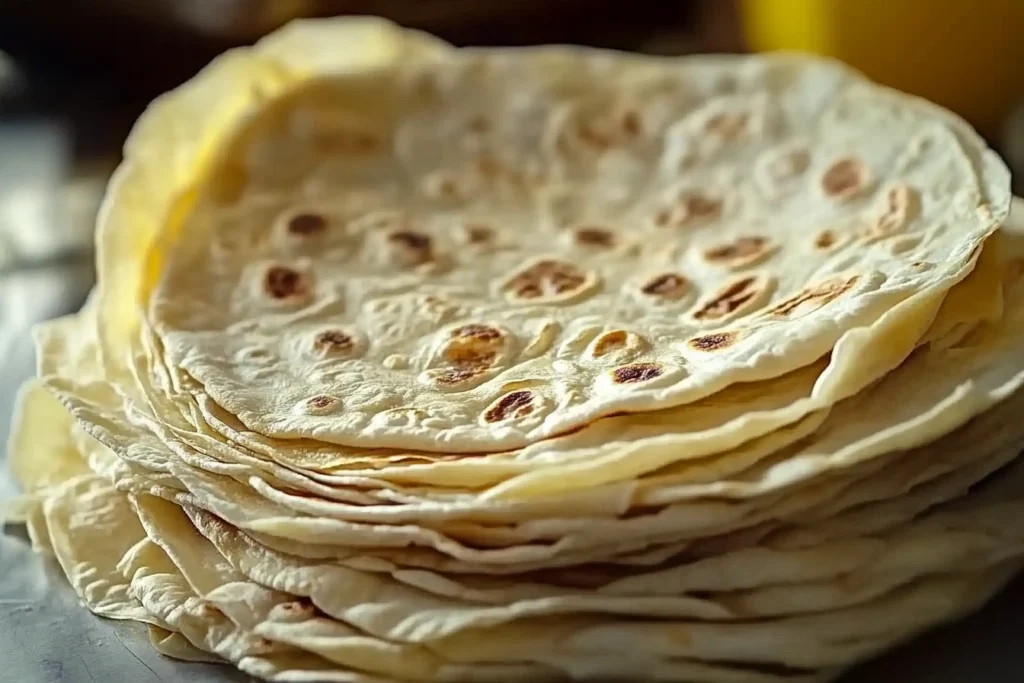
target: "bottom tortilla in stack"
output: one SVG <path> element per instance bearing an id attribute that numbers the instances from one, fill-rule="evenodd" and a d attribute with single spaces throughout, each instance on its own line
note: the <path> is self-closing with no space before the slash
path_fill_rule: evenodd
<path id="1" fill-rule="evenodd" d="M 1020 420 L 1024 374 L 1024 229 L 1015 218 L 1005 226 L 1004 315 L 918 349 L 905 363 L 868 389 L 834 407 L 797 440 L 731 471 L 727 453 L 683 465 L 633 481 L 625 514 L 543 518 L 536 511 L 555 503 L 529 499 L 494 505 L 490 519 L 425 517 L 422 523 L 373 521 L 374 507 L 335 501 L 293 487 L 301 473 L 284 481 L 268 470 L 238 468 L 190 450 L 137 413 L 125 412 L 119 396 L 89 374 L 93 342 L 74 318 L 54 323 L 43 332 L 43 367 L 64 368 L 23 390 L 11 458 L 27 493 L 10 515 L 26 523 L 36 549 L 54 555 L 86 606 L 101 616 L 147 623 L 154 646 L 170 656 L 191 660 L 226 660 L 259 678 L 287 681 L 537 681 L 624 676 L 647 679 L 746 682 L 826 680 L 926 629 L 974 610 L 1000 589 L 1024 565 L 1024 465 L 1016 461 L 1024 441 Z M 473 491 L 452 489 L 440 493 L 464 501 Z M 532 510 L 528 518 L 514 524 L 516 510 Z M 412 501 L 422 492 L 394 488 Z M 613 498 L 612 487 L 592 500 Z"/>

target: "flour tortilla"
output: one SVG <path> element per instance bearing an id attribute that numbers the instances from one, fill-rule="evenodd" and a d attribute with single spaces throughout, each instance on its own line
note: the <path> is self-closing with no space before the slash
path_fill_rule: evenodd
<path id="1" fill-rule="evenodd" d="M 812 490 L 783 502 L 780 493 L 830 470 L 844 468 L 901 449 L 926 444 L 1012 394 L 1024 378 L 1015 329 L 1024 323 L 1017 301 L 1024 291 L 1011 281 L 1007 299 L 1012 303 L 1003 319 L 978 332 L 971 347 L 936 352 L 956 355 L 958 362 L 954 372 L 940 373 L 927 371 L 937 362 L 933 355 L 922 352 L 867 394 L 910 397 L 891 411 L 874 411 L 870 397 L 839 408 L 834 425 L 829 422 L 802 447 L 755 471 L 749 482 L 713 482 L 704 486 L 674 487 L 690 495 L 664 496 L 659 502 L 671 506 L 658 514 L 634 515 L 628 520 L 546 518 L 536 514 L 518 518 L 516 505 L 488 515 L 487 522 L 517 523 L 514 529 L 452 527 L 441 522 L 457 519 L 458 504 L 378 507 L 316 500 L 274 488 L 251 476 L 236 481 L 195 469 L 196 460 L 179 462 L 176 456 L 186 451 L 162 452 L 167 442 L 144 432 L 125 428 L 125 424 L 141 424 L 131 409 L 118 423 L 117 393 L 98 382 L 89 386 L 106 397 L 96 408 L 82 403 L 86 390 L 65 379 L 51 379 L 84 425 L 91 425 L 94 435 L 125 457 L 142 466 L 172 475 L 205 506 L 248 530 L 322 544 L 365 545 L 426 544 L 470 563 L 491 556 L 501 563 L 506 553 L 496 546 L 546 541 L 554 546 L 534 546 L 532 553 L 577 552 L 626 538 L 638 543 L 671 535 L 686 538 L 719 531 L 728 524 L 748 523 L 746 516 L 775 507 L 798 509 L 835 495 L 835 489 Z M 377 528 L 343 521 L 389 521 L 429 523 L 431 517 L 441 533 L 400 527 Z M 769 496 L 745 506 L 699 500 L 703 497 L 729 495 L 744 497 Z M 482 552 L 448 540 L 453 533 L 472 543 L 496 547 Z M 471 521 L 476 503 L 468 501 L 461 516 Z M 1005 424 L 982 422 L 982 429 L 1006 430 Z M 966 430 L 969 439 L 984 439 L 983 432 Z M 956 439 L 934 447 L 956 450 Z M 522 556 L 515 554 L 516 561 L 539 559 L 540 555 Z M 913 401 L 926 397 L 936 402 L 919 405 Z M 149 427 L 159 433 L 160 425 L 150 418 Z M 693 505 L 673 505 L 680 500 L 694 500 Z M 311 516 L 289 515 L 288 508 Z M 972 362 L 965 353 L 970 349 L 976 354 Z M 255 484 L 257 496 L 247 488 Z M 327 514 L 340 520 L 324 519 Z M 886 426 L 895 417 L 896 425 Z"/>
<path id="2" fill-rule="evenodd" d="M 380 452 L 266 440 L 248 431 L 196 389 L 177 387 L 165 398 L 145 378 L 166 375 L 164 392 L 173 383 L 173 373 L 154 360 L 136 371 L 138 389 L 156 416 L 180 411 L 190 425 L 180 436 L 202 451 L 220 446 L 200 443 L 226 439 L 286 468 L 305 471 L 323 483 L 379 481 L 477 487 L 502 483 L 491 495 L 498 498 L 551 494 L 629 478 L 678 462 L 716 453 L 762 437 L 762 452 L 770 452 L 802 437 L 831 404 L 893 367 L 930 336 L 945 335 L 951 327 L 961 332 L 980 322 L 996 319 L 1001 311 L 1000 252 L 997 244 L 988 244 L 976 269 L 952 291 L 955 296 L 942 302 L 933 321 L 932 296 L 913 298 L 886 314 L 872 327 L 853 331 L 844 338 L 823 375 L 824 362 L 813 364 L 776 381 L 737 385 L 703 401 L 682 408 L 599 420 L 569 435 L 509 453 L 457 457 L 416 452 Z M 157 354 L 158 340 L 143 338 L 149 354 Z M 844 370 L 835 354 L 857 362 Z M 336 468 L 336 477 L 315 472 L 330 467 Z M 743 456 L 751 463 L 759 458 L 754 449 Z M 861 372 L 859 383 L 849 384 L 853 371 Z M 920 340 L 923 324 L 934 323 Z M 744 458 L 732 458 L 733 467 L 742 464 Z"/>
<path id="3" fill-rule="evenodd" d="M 247 487 L 222 476 L 210 474 L 168 458 L 161 442 L 146 438 L 145 434 L 127 432 L 84 404 L 73 408 L 99 439 L 109 441 L 127 462 L 142 468 L 119 481 L 120 486 L 148 488 L 156 476 L 162 495 L 180 503 L 203 507 L 252 532 L 261 532 L 263 542 L 301 554 L 315 552 L 312 546 L 352 548 L 402 548 L 410 544 L 427 546 L 471 565 L 494 564 L 522 568 L 523 563 L 567 564 L 582 556 L 592 560 L 604 554 L 639 550 L 657 543 L 722 533 L 797 514 L 836 499 L 848 506 L 899 495 L 919 482 L 954 471 L 976 458 L 990 460 L 1008 450 L 1012 456 L 1021 445 L 1012 428 L 1012 418 L 1019 410 L 1019 401 L 1011 401 L 997 410 L 988 412 L 944 440 L 920 448 L 918 452 L 883 469 L 884 462 L 867 463 L 867 468 L 772 496 L 737 502 L 705 500 L 618 520 L 539 519 L 508 527 L 474 526 L 468 523 L 435 529 L 409 524 L 398 526 L 361 524 L 296 514 L 261 497 Z M 866 475 L 871 475 L 854 496 L 844 495 L 851 484 L 856 487 Z M 906 469 L 905 475 L 894 476 L 893 469 Z"/>
<path id="4" fill-rule="evenodd" d="M 943 292 L 968 273 L 982 240 L 1005 218 L 1009 203 L 1007 171 L 963 122 L 930 105 L 878 88 L 837 64 L 787 55 L 661 61 L 568 48 L 457 51 L 425 37 L 366 20 L 297 27 L 248 51 L 234 52 L 197 81 L 155 104 L 134 133 L 100 225 L 104 358 L 108 366 L 126 362 L 135 301 L 146 307 L 173 363 L 187 370 L 213 399 L 258 432 L 285 437 L 308 436 L 339 443 L 457 452 L 506 449 L 545 439 L 617 410 L 639 411 L 691 402 L 736 382 L 777 377 L 828 353 L 846 330 L 869 323 L 912 294 Z M 387 252 L 371 245 L 387 231 L 358 221 L 339 233 L 367 236 L 364 246 L 270 251 L 278 208 L 292 210 L 321 199 L 296 195 L 299 179 L 336 199 L 327 221 L 394 207 L 413 212 L 412 222 L 464 221 L 477 207 L 500 219 L 498 241 L 523 236 L 586 272 L 579 276 L 556 266 L 558 281 L 581 289 L 572 304 L 543 297 L 512 306 L 499 291 L 474 299 L 465 290 L 476 271 L 503 277 L 539 252 L 512 244 L 469 258 L 470 249 L 446 244 L 458 232 L 437 229 L 437 255 L 452 259 L 448 274 L 374 269 Z M 615 300 L 622 274 L 639 272 L 629 257 L 562 245 L 560 223 L 594 222 L 572 207 L 591 206 L 613 183 L 628 191 L 624 201 L 638 215 L 608 207 L 598 216 L 619 239 L 635 239 L 664 253 L 665 232 L 641 225 L 668 198 L 668 223 L 713 219 L 714 193 L 722 192 L 721 217 L 713 231 L 697 226 L 678 231 L 679 249 L 696 249 L 679 262 L 693 286 L 693 298 L 652 307 Z M 370 257 L 342 283 L 321 272 L 307 308 L 271 313 L 234 266 L 260 263 L 273 253 L 291 268 L 364 250 Z M 446 143 L 478 103 L 492 131 L 497 178 L 450 207 L 430 196 L 433 179 L 448 172 L 457 187 L 483 152 Z M 374 342 L 348 360 L 315 366 L 302 348 L 329 317 Z M 641 144 L 616 145 L 595 156 L 578 145 L 605 115 L 618 116 L 623 100 L 638 108 Z M 753 177 L 725 178 L 769 161 L 792 144 L 808 146 L 806 178 L 790 186 Z M 779 247 L 748 266 L 700 262 L 724 239 L 736 239 L 753 229 Z M 733 278 L 729 267 L 777 279 L 774 295 L 763 278 L 748 283 L 752 296 L 724 318 L 705 304 Z M 432 372 L 461 362 L 467 357 L 494 361 L 465 391 L 439 390 Z M 477 348 L 475 338 L 447 343 L 444 336 L 471 323 L 489 324 L 501 339 L 494 356 Z M 772 306 L 841 274 L 851 287 L 815 291 L 804 304 L 746 312 L 742 307 Z M 720 333 L 742 332 L 737 342 L 710 354 L 678 341 Z M 400 258 L 419 259 L 418 239 L 395 233 L 386 241 Z M 320 52 L 325 41 L 301 39 L 306 30 L 370 48 Z M 814 252 L 814 235 L 824 228 L 837 233 L 836 251 Z M 604 332 L 614 352 L 594 355 L 577 350 Z M 504 175 L 534 178 L 544 177 L 538 190 L 508 187 Z M 853 240 L 861 224 L 897 232 L 879 239 Z M 341 153 L 312 170 L 304 154 L 326 149 Z M 515 389 L 515 411 L 486 409 Z M 676 161 L 695 159 L 682 188 Z M 547 321 L 564 328 L 547 350 Z M 607 374 L 632 362 L 625 385 Z M 166 145 L 173 147 L 175 164 L 156 163 Z M 365 157 L 387 137 L 389 153 Z M 879 214 L 892 190 L 893 212 Z M 525 279 L 516 297 L 533 297 Z M 603 289 L 587 278 L 599 268 Z M 515 142 L 514 159 L 503 154 Z"/>
<path id="5" fill-rule="evenodd" d="M 317 514 L 340 514 L 356 520 L 419 520 L 440 514 L 445 518 L 461 515 L 470 517 L 484 515 L 487 520 L 496 521 L 524 518 L 524 511 L 532 507 L 527 505 L 490 505 L 486 502 L 478 503 L 469 498 L 454 505 L 450 502 L 434 505 L 432 510 L 421 505 L 367 507 L 367 497 L 355 492 L 339 505 L 326 503 L 318 507 L 315 500 L 291 496 L 261 479 L 250 468 L 247 475 L 234 475 L 240 477 L 245 476 L 243 483 L 256 485 L 264 495 L 276 496 L 279 502 L 285 498 L 309 512 L 314 507 Z M 200 446 L 204 450 L 193 454 L 199 458 L 203 452 L 215 454 L 221 461 L 236 462 L 240 465 L 234 469 L 234 473 L 243 472 L 254 463 L 254 458 L 246 457 L 217 440 L 208 438 L 197 444 L 196 438 L 189 439 L 186 431 L 179 429 L 174 433 L 156 417 L 145 418 L 141 410 L 131 411 L 136 417 L 122 420 L 138 425 L 143 424 L 156 433 L 179 454 L 185 451 L 194 451 L 193 444 Z M 62 377 L 51 377 L 50 384 L 67 394 L 74 381 L 66 378 L 70 373 L 63 369 L 64 362 L 60 360 L 62 346 L 65 338 L 72 338 L 81 343 L 87 338 L 87 327 L 84 332 L 81 324 L 72 319 L 56 322 L 43 328 L 39 334 L 44 372 L 61 373 Z M 807 435 L 819 424 L 824 414 L 808 418 L 791 427 L 747 443 L 733 453 L 726 453 L 722 459 L 730 463 L 725 469 L 743 470 L 743 463 L 754 464 L 780 448 Z M 648 502 L 634 496 L 631 490 L 632 485 L 617 487 L 607 487 L 596 496 L 583 495 L 575 497 L 577 514 L 592 514 L 594 510 L 607 510 L 606 514 L 624 510 L 632 496 L 638 505 Z M 962 420 L 974 410 L 980 410 L 1006 394 L 1006 388 L 1003 393 L 995 392 L 989 397 L 970 403 L 964 401 L 964 408 L 947 420 Z M 677 499 L 718 494 L 726 487 L 722 485 L 703 487 L 679 487 Z M 525 518 L 535 518 L 557 514 L 557 509 L 565 503 L 565 498 L 533 506 L 531 511 L 526 513 Z M 696 469 L 704 468 L 704 478 L 713 480 L 715 471 L 720 471 L 724 468 L 713 461 L 699 464 Z M 940 434 L 946 423 L 937 423 L 939 427 L 932 427 L 929 433 L 926 426 L 917 430 L 919 434 L 915 437 L 920 441 L 926 440 L 931 435 Z M 313 488 L 322 492 L 326 487 L 313 486 L 293 475 L 287 483 L 291 489 Z M 948 383 L 951 390 L 972 393 L 973 378 L 961 380 L 969 385 L 959 386 L 953 377 Z M 868 444 L 868 456 L 885 451 L 885 439 L 878 439 L 873 443 Z M 221 466 L 219 462 L 206 459 L 204 467 L 226 473 L 231 472 L 230 465 Z M 690 471 L 687 475 L 668 478 L 669 482 L 685 480 L 687 476 L 698 480 L 702 477 Z M 75 367 L 78 377 L 90 375 L 86 367 Z M 924 395 L 926 391 L 913 385 L 908 394 Z M 987 396 L 985 387 L 973 388 L 973 393 Z M 991 368 L 995 378 L 1001 380 L 999 366 Z M 868 423 L 866 431 L 873 432 L 880 428 Z M 276 475 L 286 474 L 285 470 L 270 468 Z M 940 390 L 931 386 L 931 394 L 940 395 Z M 115 409 L 112 405 L 103 407 L 104 413 Z M 908 409 L 913 415 L 916 404 L 911 403 Z M 663 502 L 671 502 L 671 494 L 663 497 Z M 811 453 L 805 459 L 812 462 L 815 456 Z M 712 414 L 717 406 L 711 403 L 709 410 Z M 171 410 L 165 407 L 163 415 L 171 414 Z M 833 466 L 842 464 L 842 459 L 837 459 Z M 115 389 L 111 388 L 107 394 L 112 397 Z M 268 469 L 256 461 L 257 468 Z M 889 416 L 882 414 L 879 419 L 884 420 Z M 698 431 L 693 436 L 701 436 L 702 432 Z M 739 405 L 726 402 L 726 406 Z M 858 453 L 853 453 L 853 461 Z M 736 486 L 743 488 L 742 482 Z M 591 504 L 585 504 L 590 498 Z M 866 457 L 862 452 L 859 457 Z M 909 443 L 905 437 L 904 444 Z"/>

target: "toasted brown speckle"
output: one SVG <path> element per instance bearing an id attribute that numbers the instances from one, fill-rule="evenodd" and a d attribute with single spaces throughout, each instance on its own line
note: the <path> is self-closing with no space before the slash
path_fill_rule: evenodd
<path id="1" fill-rule="evenodd" d="M 765 286 L 760 277 L 754 275 L 737 279 L 725 286 L 713 297 L 698 308 L 693 314 L 694 319 L 701 321 L 718 320 L 730 315 L 754 302 L 764 291 Z"/>
<path id="2" fill-rule="evenodd" d="M 816 248 L 825 250 L 830 248 L 837 242 L 837 236 L 833 231 L 825 229 L 821 231 L 815 236 L 814 245 Z"/>
<path id="3" fill-rule="evenodd" d="M 308 293 L 308 285 L 302 273 L 291 268 L 280 266 L 272 266 L 266 272 L 264 278 L 264 288 L 268 295 L 277 300 L 300 297 Z"/>
<path id="4" fill-rule="evenodd" d="M 617 368 L 612 371 L 612 378 L 615 383 L 622 384 L 646 382 L 654 379 L 664 374 L 664 369 L 659 365 L 655 363 L 636 363 Z"/>
<path id="5" fill-rule="evenodd" d="M 868 170 L 864 164 L 855 158 L 844 158 L 835 162 L 826 170 L 821 179 L 821 186 L 826 195 L 838 201 L 847 201 L 861 194 L 866 188 L 869 182 Z"/>
<path id="6" fill-rule="evenodd" d="M 321 410 L 332 406 L 338 402 L 336 398 L 324 395 L 318 395 L 308 399 L 307 404 L 310 408 Z"/>
<path id="7" fill-rule="evenodd" d="M 597 227 L 588 226 L 576 229 L 575 234 L 576 242 L 582 245 L 596 247 L 612 247 L 615 241 L 614 236 L 609 230 Z"/>
<path id="8" fill-rule="evenodd" d="M 534 394 L 528 390 L 518 390 L 509 393 L 496 401 L 484 414 L 484 420 L 489 423 L 498 422 L 513 418 L 523 417 L 533 412 Z"/>
<path id="9" fill-rule="evenodd" d="M 625 133 L 630 136 L 635 136 L 640 134 L 641 130 L 641 121 L 640 116 L 636 111 L 630 110 L 624 113 L 622 119 L 622 126 Z"/>
<path id="10" fill-rule="evenodd" d="M 778 316 L 790 316 L 798 310 L 805 314 L 822 307 L 841 296 L 852 288 L 859 280 L 859 276 L 854 275 L 848 278 L 834 278 L 804 290 L 782 302 L 767 311 L 767 315 Z"/>
<path id="11" fill-rule="evenodd" d="M 737 238 L 734 242 L 709 248 L 704 251 L 704 256 L 707 261 L 716 264 L 725 264 L 732 268 L 736 268 L 751 265 L 762 260 L 770 250 L 770 239 L 760 236 L 745 236 Z"/>
<path id="12" fill-rule="evenodd" d="M 290 218 L 287 223 L 287 229 L 290 234 L 301 236 L 308 236 L 320 233 L 326 230 L 328 225 L 326 218 L 321 215 L 313 213 L 300 213 Z"/>
<path id="13" fill-rule="evenodd" d="M 736 340 L 738 336 L 736 332 L 720 332 L 693 338 L 688 341 L 688 345 L 695 350 L 704 351 L 714 351 L 723 349 L 733 344 Z"/>
<path id="14" fill-rule="evenodd" d="M 641 291 L 648 296 L 656 297 L 667 300 L 677 300 L 683 296 L 690 288 L 690 282 L 684 277 L 676 273 L 664 273 L 653 277 L 649 280 L 641 287 Z"/>
<path id="15" fill-rule="evenodd" d="M 594 278 L 574 265 L 568 262 L 544 259 L 524 268 L 514 275 L 504 284 L 503 289 L 510 298 L 517 301 L 525 301 L 541 299 L 563 299 L 577 295 L 595 282 Z"/>
<path id="16" fill-rule="evenodd" d="M 467 241 L 471 244 L 478 245 L 487 243 L 493 240 L 494 232 L 491 228 L 485 225 L 474 223 L 465 226 L 465 232 Z"/>
<path id="17" fill-rule="evenodd" d="M 433 259 L 432 241 L 430 237 L 422 233 L 410 230 L 400 230 L 389 234 L 387 239 L 396 251 L 396 255 L 401 262 L 406 265 L 417 265 L 428 262 Z"/>
<path id="18" fill-rule="evenodd" d="M 342 354 L 351 352 L 355 348 L 355 343 L 352 337 L 344 331 L 335 329 L 323 331 L 317 334 L 314 340 L 314 346 L 319 350 L 326 353 L 337 354 Z"/>

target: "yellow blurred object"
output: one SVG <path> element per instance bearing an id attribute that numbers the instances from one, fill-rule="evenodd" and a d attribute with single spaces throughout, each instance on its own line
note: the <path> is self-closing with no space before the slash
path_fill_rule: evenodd
<path id="1" fill-rule="evenodd" d="M 751 50 L 800 50 L 841 59 L 880 83 L 926 98 L 954 110 L 987 135 L 995 137 L 1014 106 L 1024 94 L 1024 0 L 741 0 L 743 30 Z"/>

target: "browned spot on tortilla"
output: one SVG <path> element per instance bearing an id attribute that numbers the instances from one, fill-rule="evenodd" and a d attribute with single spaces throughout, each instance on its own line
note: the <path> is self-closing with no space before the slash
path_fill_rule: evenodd
<path id="1" fill-rule="evenodd" d="M 867 167 L 860 161 L 850 156 L 839 160 L 832 164 L 824 173 L 821 179 L 821 186 L 826 195 L 838 201 L 847 201 L 859 195 L 867 188 L 869 181 L 869 173 Z"/>
<path id="2" fill-rule="evenodd" d="M 307 404 L 310 408 L 317 409 L 325 409 L 339 402 L 337 398 L 325 395 L 318 395 L 308 399 Z"/>
<path id="3" fill-rule="evenodd" d="M 603 132 L 598 130 L 593 126 L 589 124 L 581 124 L 577 130 L 577 134 L 580 140 L 586 145 L 598 151 L 604 151 L 610 148 L 613 144 L 613 140 L 610 136 Z"/>
<path id="4" fill-rule="evenodd" d="M 695 350 L 704 351 L 713 351 L 720 350 L 732 345 L 738 338 L 738 333 L 734 332 L 719 332 L 694 338 L 688 341 L 688 345 Z"/>
<path id="5" fill-rule="evenodd" d="M 641 120 L 637 111 L 629 110 L 623 114 L 622 121 L 622 126 L 625 133 L 630 136 L 635 136 L 640 134 L 641 130 Z"/>
<path id="6" fill-rule="evenodd" d="M 308 236 L 325 231 L 327 227 L 327 222 L 326 218 L 319 214 L 311 213 L 300 213 L 290 218 L 287 223 L 287 231 L 291 234 L 301 236 Z"/>
<path id="7" fill-rule="evenodd" d="M 805 315 L 826 305 L 841 296 L 855 285 L 859 280 L 859 276 L 854 275 L 845 279 L 841 277 L 834 278 L 809 288 L 776 305 L 767 311 L 767 315 L 778 316 L 789 316 L 798 309 L 802 311 L 801 315 Z"/>
<path id="8" fill-rule="evenodd" d="M 614 382 L 619 384 L 636 383 L 644 382 L 652 380 L 664 374 L 664 369 L 659 364 L 653 363 L 635 363 L 628 365 L 622 366 L 612 371 L 612 378 Z"/>
<path id="9" fill-rule="evenodd" d="M 667 227 L 672 217 L 672 212 L 667 209 L 660 209 L 655 215 L 653 220 L 656 226 L 661 227 Z"/>
<path id="10" fill-rule="evenodd" d="M 576 266 L 568 262 L 549 259 L 543 259 L 519 271 L 504 284 L 503 290 L 515 300 L 529 301 L 541 299 L 561 299 L 577 294 L 593 282 L 593 278 Z"/>
<path id="11" fill-rule="evenodd" d="M 484 420 L 489 423 L 498 422 L 513 418 L 525 417 L 534 411 L 534 394 L 528 390 L 518 390 L 509 393 L 499 399 L 484 412 Z"/>
<path id="12" fill-rule="evenodd" d="M 680 274 L 668 272 L 653 277 L 642 286 L 641 291 L 647 295 L 667 300 L 679 300 L 690 288 L 690 282 Z"/>
<path id="13" fill-rule="evenodd" d="M 338 329 L 333 329 L 320 332 L 316 336 L 314 340 L 314 346 L 320 351 L 333 354 L 346 354 L 351 352 L 355 346 L 355 341 L 350 335 L 343 331 Z"/>
<path id="14" fill-rule="evenodd" d="M 682 198 L 681 203 L 685 210 L 686 218 L 700 219 L 716 217 L 720 214 L 722 207 L 722 200 L 697 193 L 692 193 L 686 195 Z"/>
<path id="15" fill-rule="evenodd" d="M 818 233 L 815 237 L 814 246 L 819 249 L 829 249 L 836 243 L 837 237 L 834 231 L 826 229 Z"/>
<path id="16" fill-rule="evenodd" d="M 434 381 L 446 385 L 462 384 L 477 377 L 491 368 L 494 364 L 505 343 L 505 334 L 499 329 L 483 324 L 473 323 L 461 326 L 451 331 L 442 351 L 446 366 L 430 373 Z"/>
<path id="17" fill-rule="evenodd" d="M 456 182 L 453 178 L 445 176 L 437 178 L 434 190 L 437 196 L 445 198 L 452 198 L 458 195 L 458 186 Z"/>
<path id="18" fill-rule="evenodd" d="M 493 229 L 486 225 L 478 223 L 473 223 L 465 225 L 465 232 L 467 241 L 471 244 L 482 244 L 490 242 L 493 239 L 494 233 Z"/>
<path id="19" fill-rule="evenodd" d="M 920 195 L 915 189 L 905 184 L 899 184 L 889 189 L 886 194 L 884 210 L 874 222 L 872 229 L 873 235 L 887 235 L 901 229 L 916 218 L 920 210 Z"/>
<path id="20" fill-rule="evenodd" d="M 502 339 L 504 335 L 501 331 L 496 328 L 482 324 L 472 323 L 454 329 L 450 334 L 451 338 L 465 338 L 477 341 L 489 342 Z"/>
<path id="21" fill-rule="evenodd" d="M 722 199 L 708 195 L 699 191 L 688 191 L 682 194 L 674 206 L 659 211 L 654 218 L 655 224 L 659 227 L 683 228 L 698 223 L 717 219 L 721 214 L 724 204 Z"/>
<path id="22" fill-rule="evenodd" d="M 610 231 L 602 228 L 590 226 L 576 228 L 575 235 L 576 242 L 582 245 L 598 247 L 609 247 L 613 245 L 615 241 L 614 236 Z"/>
<path id="23" fill-rule="evenodd" d="M 693 318 L 700 321 L 718 320 L 726 317 L 753 303 L 763 294 L 766 284 L 762 277 L 755 275 L 751 275 L 737 279 L 726 285 L 709 300 L 697 308 L 693 314 Z"/>
<path id="24" fill-rule="evenodd" d="M 483 114 L 472 117 L 468 123 L 468 127 L 471 132 L 480 134 L 488 132 L 491 130 L 491 123 Z"/>
<path id="25" fill-rule="evenodd" d="M 712 263 L 725 264 L 732 268 L 739 268 L 753 264 L 763 259 L 770 249 L 770 239 L 760 236 L 743 236 L 732 242 L 707 249 L 704 253 L 705 259 Z"/>
<path id="26" fill-rule="evenodd" d="M 728 140 L 734 139 L 740 136 L 746 129 L 749 117 L 746 113 L 736 113 L 722 112 L 712 116 L 705 125 L 705 131 Z"/>
<path id="27" fill-rule="evenodd" d="M 601 357 L 624 347 L 628 340 L 628 333 L 623 330 L 616 330 L 605 333 L 594 342 L 591 353 L 595 357 Z"/>
<path id="28" fill-rule="evenodd" d="M 417 265 L 428 262 L 433 259 L 432 241 L 430 237 L 422 233 L 410 230 L 399 230 L 388 235 L 387 239 L 394 249 L 397 258 L 403 265 Z"/>
<path id="29" fill-rule="evenodd" d="M 492 156 L 487 154 L 479 156 L 476 163 L 478 172 L 483 176 L 489 178 L 493 178 L 501 174 L 503 170 L 502 164 Z"/>
<path id="30" fill-rule="evenodd" d="M 488 367 L 485 363 L 478 365 L 467 365 L 459 367 L 443 369 L 432 376 L 434 382 L 447 386 L 452 386 L 470 381 L 487 371 Z"/>
<path id="31" fill-rule="evenodd" d="M 266 272 L 264 278 L 264 289 L 269 296 L 279 300 L 303 297 L 308 294 L 308 284 L 303 274 L 294 269 L 282 266 L 271 266 Z"/>

